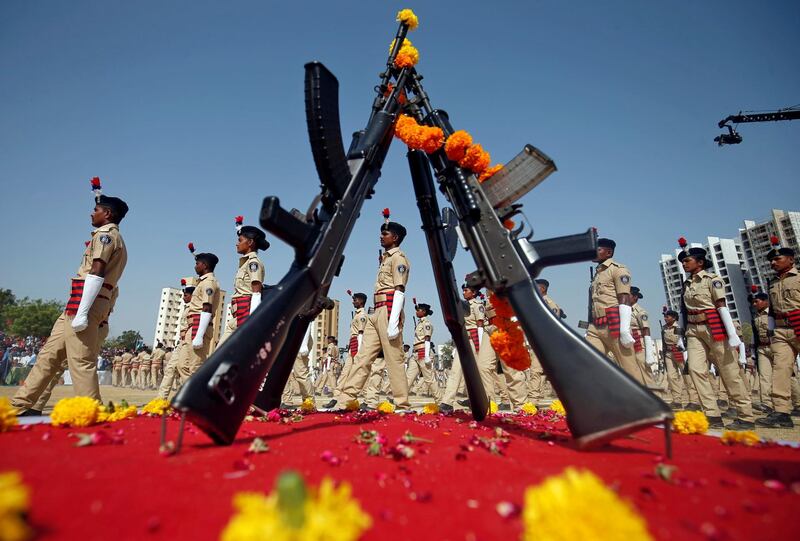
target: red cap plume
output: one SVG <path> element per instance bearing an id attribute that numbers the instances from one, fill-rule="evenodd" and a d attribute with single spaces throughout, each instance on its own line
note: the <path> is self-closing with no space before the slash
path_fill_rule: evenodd
<path id="1" fill-rule="evenodd" d="M 382 212 L 383 217 L 387 219 L 390 217 L 390 209 L 388 208 L 384 208 Z"/>
<path id="2" fill-rule="evenodd" d="M 93 177 L 90 181 L 93 189 L 99 189 L 101 186 L 101 182 L 99 177 Z"/>
<path id="3" fill-rule="evenodd" d="M 189 242 L 187 246 L 190 252 L 193 253 L 195 252 L 195 247 L 193 243 L 191 242 Z"/>
<path id="4" fill-rule="evenodd" d="M 185 279 L 181 279 L 181 286 L 186 286 L 186 281 Z"/>
<path id="5" fill-rule="evenodd" d="M 84 243 L 87 248 L 90 244 L 90 241 L 85 241 Z"/>
<path id="6" fill-rule="evenodd" d="M 754 284 L 750 286 L 750 288 L 752 293 L 757 293 L 758 291 L 758 287 Z"/>
<path id="7" fill-rule="evenodd" d="M 352 291 L 349 289 L 346 290 L 348 295 L 349 296 L 353 297 L 352 296 Z"/>
<path id="8" fill-rule="evenodd" d="M 770 242 L 773 246 L 777 246 L 781 243 L 780 242 L 777 236 L 774 235 L 770 237 Z"/>
<path id="9" fill-rule="evenodd" d="M 417 305 L 417 302 L 416 297 L 412 297 L 413 304 L 416 305 Z"/>
<path id="10" fill-rule="evenodd" d="M 678 243 L 681 248 L 685 248 L 686 247 L 688 243 L 686 239 L 683 237 L 681 237 L 678 239 Z"/>
<path id="11" fill-rule="evenodd" d="M 241 226 L 243 224 L 244 218 L 243 216 L 239 215 L 235 217 L 235 222 L 237 226 Z"/>

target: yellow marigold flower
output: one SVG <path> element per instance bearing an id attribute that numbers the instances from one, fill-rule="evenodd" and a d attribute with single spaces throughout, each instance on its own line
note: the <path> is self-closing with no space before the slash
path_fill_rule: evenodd
<path id="1" fill-rule="evenodd" d="M 360 404 L 358 400 L 354 399 L 350 400 L 346 403 L 345 408 L 348 411 L 356 411 L 360 408 Z"/>
<path id="2" fill-rule="evenodd" d="M 0 432 L 4 432 L 18 424 L 17 414 L 18 414 L 17 410 L 11 405 L 9 399 L 3 396 L 0 400 Z"/>
<path id="3" fill-rule="evenodd" d="M 489 410 L 489 414 L 494 414 L 498 412 L 498 405 L 494 401 L 490 401 Z"/>
<path id="4" fill-rule="evenodd" d="M 520 409 L 521 411 L 522 412 L 528 415 L 535 415 L 538 411 L 537 407 L 533 404 L 529 402 L 525 402 Z"/>
<path id="5" fill-rule="evenodd" d="M 142 408 L 142 412 L 149 415 L 156 416 L 162 416 L 166 412 L 168 412 L 171 408 L 170 403 L 168 400 L 160 398 L 155 398 L 149 402 Z"/>
<path id="6" fill-rule="evenodd" d="M 445 145 L 445 152 L 449 160 L 456 162 L 460 162 L 464 157 L 467 150 L 472 144 L 472 138 L 469 133 L 463 130 L 459 130 L 450 135 L 447 139 Z"/>
<path id="7" fill-rule="evenodd" d="M 415 47 L 404 45 L 398 53 L 395 59 L 395 66 L 401 68 L 409 68 L 415 66 L 419 60 L 419 51 Z"/>
<path id="8" fill-rule="evenodd" d="M 674 431 L 683 434 L 702 434 L 706 433 L 709 427 L 708 420 L 703 412 L 699 411 L 677 411 L 672 424 Z"/>
<path id="9" fill-rule="evenodd" d="M 28 539 L 33 535 L 24 517 L 29 512 L 30 498 L 30 490 L 22 482 L 21 475 L 17 472 L 5 472 L 0 474 L 0 539 L 10 541 L 23 541 Z"/>
<path id="10" fill-rule="evenodd" d="M 474 144 L 467 149 L 465 156 L 459 163 L 460 167 L 472 170 L 474 173 L 479 175 L 488 167 L 491 160 L 490 154 L 484 150 L 480 144 Z"/>
<path id="11" fill-rule="evenodd" d="M 724 430 L 720 441 L 725 444 L 731 445 L 739 443 L 748 446 L 753 446 L 761 442 L 761 440 L 759 435 L 753 431 L 734 431 Z"/>
<path id="12" fill-rule="evenodd" d="M 304 413 L 312 413 L 317 410 L 313 398 L 308 398 L 304 399 L 300 407 L 301 411 Z"/>
<path id="13" fill-rule="evenodd" d="M 413 45 L 410 39 L 406 38 L 405 38 L 401 46 L 401 50 L 404 47 Z M 389 54 L 393 50 L 396 40 L 397 39 L 393 39 L 389 47 Z"/>
<path id="14" fill-rule="evenodd" d="M 480 175 L 478 180 L 482 183 L 491 177 L 496 173 L 503 169 L 503 164 L 497 164 L 490 167 L 483 171 Z"/>
<path id="15" fill-rule="evenodd" d="M 347 483 L 342 483 L 337 486 L 327 477 L 322 480 L 317 490 L 311 490 L 309 495 L 304 498 L 300 495 L 299 501 L 291 502 L 291 506 L 302 506 L 299 510 L 282 509 L 277 490 L 267 496 L 257 493 L 239 493 L 234 496 L 233 505 L 237 512 L 226 526 L 221 535 L 221 541 L 262 541 L 266 539 L 273 541 L 355 541 L 372 525 L 372 519 L 361 507 L 358 501 L 353 498 L 351 486 Z M 298 519 L 299 524 L 287 521 L 289 518 Z M 301 511 L 294 514 L 290 511 Z"/>
<path id="16" fill-rule="evenodd" d="M 549 407 L 550 411 L 552 411 L 561 415 L 566 416 L 566 411 L 562 403 L 558 398 L 551 403 Z"/>
<path id="17" fill-rule="evenodd" d="M 436 414 L 440 413 L 440 409 L 437 403 L 428 403 L 423 406 L 423 414 Z"/>
<path id="18" fill-rule="evenodd" d="M 97 422 L 101 409 L 101 405 L 97 400 L 87 397 L 74 397 L 60 400 L 54 407 L 51 417 L 51 422 L 53 426 L 68 425 L 74 427 L 86 427 Z"/>
<path id="19" fill-rule="evenodd" d="M 646 522 L 630 503 L 622 499 L 604 484 L 602 480 L 589 470 L 579 470 L 569 467 L 561 475 L 547 478 L 539 485 L 525 489 L 523 516 L 524 529 L 523 541 L 604 541 L 609 539 L 631 541 L 652 541 Z"/>
<path id="20" fill-rule="evenodd" d="M 389 414 L 394 413 L 395 409 L 394 405 L 387 401 L 383 401 L 377 406 L 377 410 L 382 413 Z"/>
<path id="21" fill-rule="evenodd" d="M 406 24 L 411 32 L 417 28 L 419 23 L 418 18 L 415 14 L 411 9 L 402 9 L 397 13 L 396 20 L 397 22 Z"/>
<path id="22" fill-rule="evenodd" d="M 136 417 L 138 412 L 136 406 L 118 407 L 112 412 L 108 412 L 105 407 L 101 406 L 100 410 L 98 413 L 97 422 L 112 422 L 119 421 L 124 419 Z"/>
<path id="23" fill-rule="evenodd" d="M 410 148 L 418 150 L 422 150 L 429 154 L 434 152 L 440 148 L 444 143 L 444 136 L 443 131 L 439 128 L 419 125 L 414 118 L 407 115 L 400 115 L 395 126 L 395 135 L 405 143 Z"/>

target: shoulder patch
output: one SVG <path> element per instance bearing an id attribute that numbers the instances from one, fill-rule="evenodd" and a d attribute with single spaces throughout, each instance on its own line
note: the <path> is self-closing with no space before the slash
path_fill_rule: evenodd
<path id="1" fill-rule="evenodd" d="M 406 265 L 402 264 L 401 264 L 397 267 L 397 271 L 402 274 L 406 272 L 407 268 Z"/>
<path id="2" fill-rule="evenodd" d="M 643 316 L 642 314 L 642 319 L 643 321 L 647 321 L 649 319 L 648 315 L 644 314 Z"/>
<path id="3" fill-rule="evenodd" d="M 257 262 L 254 261 L 249 264 L 249 270 L 252 272 L 254 272 L 258 270 L 259 266 Z"/>
<path id="4" fill-rule="evenodd" d="M 206 294 L 209 296 L 211 296 L 213 294 L 214 290 L 211 288 L 207 288 L 206 290 Z"/>
<path id="5" fill-rule="evenodd" d="M 360 319 L 360 321 L 364 322 L 366 321 L 366 317 L 362 316 Z"/>
<path id="6" fill-rule="evenodd" d="M 479 305 L 478 308 L 481 313 L 484 313 L 485 311 L 485 307 L 483 305 Z"/>
<path id="7" fill-rule="evenodd" d="M 620 278 L 621 283 L 626 285 L 630 283 L 630 276 L 628 275 L 622 275 Z"/>
<path id="8" fill-rule="evenodd" d="M 101 235 L 99 239 L 102 244 L 110 244 L 112 241 L 111 236 L 106 234 L 102 235 Z"/>
<path id="9" fill-rule="evenodd" d="M 713 280 L 712 285 L 715 289 L 722 289 L 723 287 L 723 283 L 721 280 L 715 279 L 717 280 Z"/>

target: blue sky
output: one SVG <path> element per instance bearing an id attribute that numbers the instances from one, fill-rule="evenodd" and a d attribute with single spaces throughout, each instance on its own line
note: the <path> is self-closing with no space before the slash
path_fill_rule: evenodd
<path id="1" fill-rule="evenodd" d="M 230 290 L 236 268 L 233 217 L 239 213 L 255 224 L 263 196 L 278 195 L 285 206 L 305 209 L 316 192 L 318 183 L 307 141 L 303 101 L 303 63 L 322 60 L 339 78 L 343 133 L 363 128 L 400 8 L 413 7 L 422 22 L 411 37 L 422 55 L 418 66 L 434 105 L 448 111 L 456 128 L 466 129 L 500 162 L 507 162 L 528 142 L 554 158 L 560 170 L 522 200 L 539 238 L 580 232 L 591 226 L 619 242 L 617 258 L 628 265 L 645 295 L 644 307 L 658 313 L 664 299 L 657 263 L 660 253 L 673 250 L 677 237 L 733 236 L 743 219 L 764 219 L 771 208 L 799 209 L 800 122 L 742 125 L 743 145 L 716 148 L 717 121 L 733 112 L 784 107 L 799 104 L 800 3 L 788 1 L 564 2 L 302 2 L 10 1 L 0 4 L 0 242 L 3 252 L 0 284 L 20 295 L 66 300 L 69 277 L 75 272 L 91 229 L 89 177 L 100 175 L 107 193 L 124 197 L 132 209 L 121 228 L 130 252 L 117 309 L 111 321 L 112 335 L 132 327 L 151 341 L 160 290 L 193 271 L 186 242 L 221 256 L 217 277 Z M 412 263 L 409 294 L 434 305 L 435 341 L 446 340 L 402 144 L 394 142 L 374 199 L 367 202 L 348 247 L 344 269 L 331 291 L 344 300 L 346 288 L 370 292 L 375 276 L 381 208 L 387 206 L 410 231 L 403 247 Z M 544 272 L 572 324 L 585 317 L 588 265 L 573 265 Z M 289 266 L 292 251 L 275 240 L 264 258 L 269 283 L 277 282 Z M 460 275 L 474 269 L 469 255 L 461 251 L 455 262 Z M 345 335 L 350 316 L 345 308 L 339 331 Z"/>

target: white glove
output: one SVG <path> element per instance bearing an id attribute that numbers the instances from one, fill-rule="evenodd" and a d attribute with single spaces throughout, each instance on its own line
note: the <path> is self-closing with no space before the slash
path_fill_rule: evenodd
<path id="1" fill-rule="evenodd" d="M 678 350 L 681 351 L 685 351 L 685 346 L 682 338 L 679 338 L 677 344 Z"/>
<path id="2" fill-rule="evenodd" d="M 738 347 L 738 357 L 739 363 L 743 369 L 744 368 L 745 368 L 747 364 L 745 345 L 740 340 L 740 343 Z"/>
<path id="3" fill-rule="evenodd" d="M 404 292 L 399 290 L 395 290 L 394 295 L 391 313 L 389 317 L 387 332 L 389 339 L 394 339 L 400 335 L 399 320 L 403 309 L 404 301 Z"/>
<path id="4" fill-rule="evenodd" d="M 646 364 L 652 367 L 656 366 L 657 362 L 654 352 L 654 342 L 650 336 L 645 336 L 644 338 L 645 360 Z"/>
<path id="5" fill-rule="evenodd" d="M 358 349 L 360 352 L 362 348 L 363 335 L 364 334 L 360 333 L 357 335 Z"/>
<path id="6" fill-rule="evenodd" d="M 304 356 L 308 355 L 310 349 L 309 346 L 309 342 L 311 331 L 311 324 L 309 324 L 303 338 L 300 348 L 299 353 Z"/>
<path id="7" fill-rule="evenodd" d="M 424 345 L 425 349 L 424 358 L 423 360 L 426 362 L 430 362 L 430 341 L 425 341 Z"/>
<path id="8" fill-rule="evenodd" d="M 728 335 L 728 345 L 733 348 L 737 348 L 742 343 L 737 334 L 729 311 L 727 307 L 721 307 L 717 309 L 726 331 Z"/>
<path id="9" fill-rule="evenodd" d="M 248 313 L 252 314 L 259 305 L 261 302 L 261 298 L 262 294 L 260 292 L 258 293 L 252 293 L 250 308 L 250 312 Z"/>
<path id="10" fill-rule="evenodd" d="M 203 346 L 204 338 L 205 333 L 209 325 L 213 315 L 209 312 L 204 311 L 200 313 L 200 319 L 197 333 L 192 341 L 192 347 L 197 350 Z"/>
<path id="11" fill-rule="evenodd" d="M 484 331 L 482 326 L 478 326 L 480 327 L 477 327 L 479 347 L 482 343 L 482 339 L 483 337 Z"/>
<path id="12" fill-rule="evenodd" d="M 72 321 L 71 325 L 75 332 L 80 332 L 84 330 L 88 327 L 88 312 L 96 299 L 103 285 L 104 278 L 89 273 L 85 278 L 83 291 L 77 312 Z"/>
<path id="13" fill-rule="evenodd" d="M 632 308 L 630 306 L 623 304 L 619 304 L 620 324 L 620 335 L 619 340 L 622 346 L 629 349 L 635 342 L 631 333 L 630 327 L 631 329 Z"/>
<path id="14" fill-rule="evenodd" d="M 710 366 L 710 370 L 713 375 L 716 376 L 717 376 L 717 372 L 714 364 L 711 364 Z"/>

